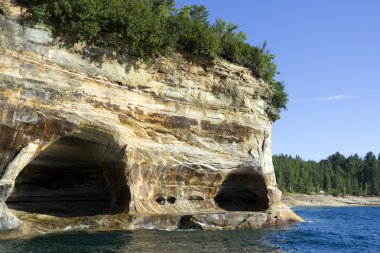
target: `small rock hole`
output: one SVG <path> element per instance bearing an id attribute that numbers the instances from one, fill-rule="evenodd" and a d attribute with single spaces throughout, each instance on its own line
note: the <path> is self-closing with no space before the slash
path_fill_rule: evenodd
<path id="1" fill-rule="evenodd" d="M 167 200 L 170 204 L 174 204 L 176 202 L 176 198 L 173 196 L 169 196 L 167 199 Z"/>
<path id="2" fill-rule="evenodd" d="M 164 197 L 163 196 L 159 196 L 156 200 L 157 203 L 161 205 L 164 205 L 166 201 Z"/>
<path id="3" fill-rule="evenodd" d="M 197 195 L 193 196 L 190 196 L 188 199 L 188 200 L 193 201 L 201 201 L 205 199 L 201 196 Z"/>

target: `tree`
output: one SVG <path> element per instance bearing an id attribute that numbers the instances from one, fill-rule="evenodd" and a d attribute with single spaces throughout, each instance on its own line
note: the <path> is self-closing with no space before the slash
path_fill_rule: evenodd
<path id="1" fill-rule="evenodd" d="M 368 186 L 368 194 L 371 195 L 377 195 L 379 189 L 377 180 L 378 178 L 377 172 L 378 170 L 378 162 L 376 157 L 372 152 L 368 152 L 365 157 L 364 160 L 364 167 L 363 171 L 364 175 L 364 181 Z"/>
<path id="2" fill-rule="evenodd" d="M 378 158 L 370 151 L 363 159 L 356 154 L 346 158 L 338 152 L 318 162 L 312 161 L 305 161 L 299 156 L 294 157 L 287 155 L 272 156 L 276 174 L 280 175 L 278 182 L 280 189 L 284 191 L 305 193 L 309 194 L 323 190 L 329 194 L 340 195 L 351 194 L 360 196 L 373 195 L 380 195 L 379 182 L 380 184 L 380 163 Z"/>
<path id="3" fill-rule="evenodd" d="M 176 9 L 174 0 L 43 0 L 17 0 L 27 7 L 31 22 L 44 23 L 51 27 L 54 35 L 58 37 L 69 46 L 79 41 L 86 42 L 87 46 L 103 47 L 117 52 L 122 55 L 131 55 L 149 61 L 159 56 L 166 56 L 175 51 L 211 58 L 221 57 L 232 62 L 249 68 L 254 76 L 263 80 L 269 84 L 273 92 L 273 97 L 269 98 L 272 105 L 278 112 L 286 108 L 288 99 L 283 83 L 275 80 L 277 66 L 274 62 L 275 55 L 270 53 L 266 46 L 266 42 L 261 46 L 253 46 L 246 42 L 246 35 L 238 29 L 237 25 L 219 19 L 212 25 L 208 19 L 208 12 L 205 6 L 197 5 L 185 6 L 179 10 Z"/>

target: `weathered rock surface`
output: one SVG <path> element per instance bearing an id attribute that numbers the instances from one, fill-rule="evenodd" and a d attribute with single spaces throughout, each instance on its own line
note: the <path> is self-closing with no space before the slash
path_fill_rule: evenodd
<path id="1" fill-rule="evenodd" d="M 87 58 L 75 52 L 75 48 L 66 50 L 53 40 L 49 32 L 19 25 L 15 19 L 0 14 L 0 231 L 20 227 L 20 222 L 7 206 L 11 208 L 25 226 L 32 223 L 41 231 L 53 231 L 69 220 L 75 223 L 73 217 L 85 217 L 96 229 L 153 227 L 166 228 L 190 227 L 203 229 L 256 227 L 300 220 L 297 216 L 281 203 L 281 192 L 277 189 L 271 155 L 271 124 L 277 116 L 269 102 L 273 94 L 266 83 L 253 77 L 247 69 L 222 61 L 192 61 L 179 54 L 170 59 L 159 58 L 151 66 L 99 49 L 86 49 Z"/>

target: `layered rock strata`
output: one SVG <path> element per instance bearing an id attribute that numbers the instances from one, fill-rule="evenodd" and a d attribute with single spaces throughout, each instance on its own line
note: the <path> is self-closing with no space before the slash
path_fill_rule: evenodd
<path id="1" fill-rule="evenodd" d="M 0 230 L 9 230 L 32 225 L 43 231 L 62 229 L 73 221 L 88 222 L 93 229 L 124 228 L 198 228 L 203 229 L 257 227 L 300 220 L 297 216 L 281 203 L 281 192 L 277 189 L 271 156 L 271 125 L 277 114 L 268 102 L 273 95 L 269 86 L 264 82 L 253 77 L 247 69 L 220 60 L 190 59 L 182 55 L 157 59 L 150 65 L 102 49 L 79 47 L 64 49 L 47 31 L 20 25 L 16 19 L 0 15 Z"/>

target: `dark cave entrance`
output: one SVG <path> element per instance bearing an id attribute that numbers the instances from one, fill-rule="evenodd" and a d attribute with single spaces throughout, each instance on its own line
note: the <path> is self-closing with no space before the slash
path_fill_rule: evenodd
<path id="1" fill-rule="evenodd" d="M 20 173 L 17 177 L 15 187 L 11 195 L 7 201 L 7 205 L 12 209 L 26 212 L 68 217 L 90 216 L 100 214 L 108 214 L 125 211 L 128 207 L 130 196 L 129 190 L 122 172 L 123 168 L 122 158 L 108 146 L 74 137 L 62 137 L 35 157 Z"/>
<path id="2" fill-rule="evenodd" d="M 234 172 L 229 174 L 222 184 L 217 194 L 214 199 L 215 203 L 221 208 L 228 211 L 266 211 L 269 207 L 269 202 L 267 188 L 264 179 L 261 175 L 255 173 L 249 172 Z"/>

